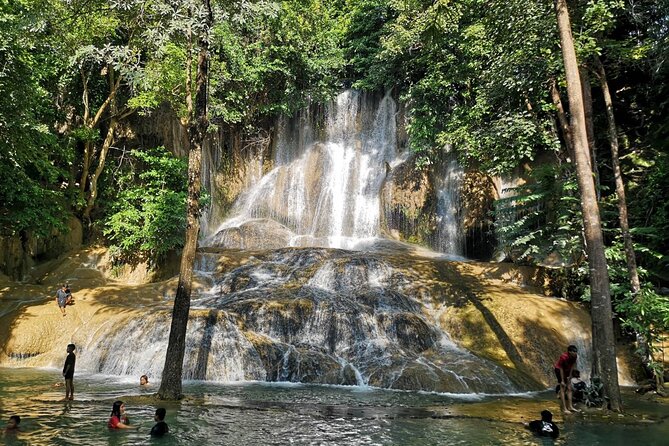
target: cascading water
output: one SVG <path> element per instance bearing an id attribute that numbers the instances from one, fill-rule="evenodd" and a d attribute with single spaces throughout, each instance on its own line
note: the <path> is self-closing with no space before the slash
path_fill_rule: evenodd
<path id="1" fill-rule="evenodd" d="M 275 167 L 256 184 L 241 195 L 228 219 L 204 243 L 208 245 L 243 248 L 275 248 L 281 246 L 317 246 L 353 249 L 362 241 L 381 237 L 379 192 L 389 167 L 398 157 L 395 125 L 397 106 L 388 94 L 378 104 L 373 96 L 354 91 L 345 91 L 325 108 L 324 117 L 321 122 L 307 109 L 292 119 L 282 119 L 279 126 L 274 161 Z M 320 125 L 324 127 L 321 132 L 315 132 L 314 127 Z"/>
<path id="2" fill-rule="evenodd" d="M 463 174 L 463 170 L 453 154 L 449 145 L 447 159 L 443 162 L 443 166 L 439 171 L 435 181 L 435 185 L 437 198 L 437 228 L 433 245 L 438 251 L 455 255 L 460 255 L 463 251 L 463 234 L 461 226 L 460 199 L 460 193 Z"/>
<path id="3" fill-rule="evenodd" d="M 318 113 L 309 108 L 279 123 L 273 169 L 262 176 L 262 158 L 252 170 L 254 180 L 245 180 L 249 187 L 240 195 L 227 220 L 210 234 L 210 226 L 202 225 L 207 237 L 196 258 L 196 287 L 193 295 L 184 363 L 184 378 L 223 381 L 257 380 L 376 386 L 388 388 L 466 393 L 477 392 L 505 392 L 536 388 L 536 381 L 523 371 L 526 365 L 482 359 L 500 356 L 488 350 L 481 358 L 456 344 L 449 333 L 449 313 L 466 306 L 477 309 L 486 322 L 472 322 L 471 313 L 463 326 L 479 334 L 491 316 L 479 301 L 480 285 L 443 256 L 419 257 L 411 245 L 388 240 L 386 245 L 378 245 L 386 232 L 382 226 L 380 193 L 389 174 L 409 158 L 397 150 L 396 104 L 389 95 L 380 99 L 348 90 Z M 105 374 L 160 377 L 168 341 L 169 311 L 163 298 L 171 297 L 161 293 L 149 309 L 138 304 L 89 329 L 79 331 L 73 338 L 79 349 L 78 367 Z M 447 160 L 436 179 L 437 236 L 433 245 L 442 252 L 458 255 L 461 251 L 458 194 L 462 171 L 454 160 Z M 207 166 L 218 164 L 217 155 L 204 158 Z M 210 175 L 205 178 L 209 186 L 215 183 Z M 388 245 L 389 249 L 364 249 Z"/>

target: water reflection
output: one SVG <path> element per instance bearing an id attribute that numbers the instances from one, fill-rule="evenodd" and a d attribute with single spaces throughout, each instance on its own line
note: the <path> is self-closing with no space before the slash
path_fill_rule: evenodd
<path id="1" fill-rule="evenodd" d="M 186 383 L 187 398 L 181 402 L 161 402 L 154 400 L 150 391 L 118 378 L 92 375 L 76 376 L 76 401 L 62 402 L 62 391 L 47 385 L 58 378 L 58 371 L 23 369 L 0 369 L 0 415 L 4 424 L 11 414 L 22 416 L 21 433 L 1 437 L 5 445 L 133 445 L 137 444 L 184 445 L 194 444 L 231 445 L 530 445 L 543 443 L 522 428 L 520 421 L 538 413 L 536 409 L 556 403 L 549 395 L 501 396 L 481 396 L 479 400 L 464 400 L 438 394 L 390 391 L 370 388 L 252 383 L 229 385 L 195 382 Z M 627 444 L 662 445 L 669 434 L 667 420 L 642 426 L 629 414 L 625 420 L 634 424 L 612 424 L 580 418 L 559 421 L 563 434 L 557 444 L 572 445 L 619 445 Z M 126 431 L 110 431 L 106 426 L 112 401 L 120 398 L 125 401 L 130 421 L 137 429 Z M 151 439 L 148 434 L 153 424 L 153 415 L 157 405 L 166 407 L 170 435 L 160 439 Z M 661 419 L 668 406 L 636 401 L 636 405 L 647 404 L 639 409 L 654 419 Z"/>

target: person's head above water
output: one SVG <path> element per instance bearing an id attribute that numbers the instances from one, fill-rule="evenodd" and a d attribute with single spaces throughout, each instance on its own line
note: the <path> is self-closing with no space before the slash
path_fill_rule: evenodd
<path id="1" fill-rule="evenodd" d="M 166 415 L 166 409 L 164 408 L 158 408 L 155 413 L 155 417 L 154 417 L 156 421 L 164 421 L 164 419 Z"/>
<path id="2" fill-rule="evenodd" d="M 6 429 L 9 430 L 13 430 L 18 429 L 21 420 L 20 416 L 16 415 L 12 415 L 9 419 Z"/>
<path id="3" fill-rule="evenodd" d="M 142 375 L 140 378 L 140 385 L 145 385 L 149 383 L 148 376 L 146 375 Z"/>
<path id="4" fill-rule="evenodd" d="M 112 411 L 111 412 L 111 416 L 116 416 L 120 418 L 123 410 L 125 409 L 124 402 L 119 400 L 113 403 Z"/>
<path id="5" fill-rule="evenodd" d="M 552 412 L 551 412 L 548 410 L 543 410 L 541 413 L 541 420 L 544 421 L 548 422 L 552 422 Z"/>

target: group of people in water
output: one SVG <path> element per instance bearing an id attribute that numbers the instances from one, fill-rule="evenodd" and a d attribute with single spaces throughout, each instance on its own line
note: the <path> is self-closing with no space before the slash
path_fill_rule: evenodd
<path id="1" fill-rule="evenodd" d="M 129 429 L 134 428 L 130 424 L 125 408 L 125 405 L 123 401 L 118 400 L 113 403 L 111 414 L 107 424 L 109 429 Z M 160 437 L 169 432 L 169 428 L 165 421 L 166 412 L 166 408 L 157 408 L 153 419 L 157 423 L 151 428 L 150 435 L 153 437 Z"/>
<path id="2" fill-rule="evenodd" d="M 76 362 L 75 345 L 71 343 L 67 345 L 67 354 L 63 368 L 62 374 L 65 382 L 64 384 L 66 395 L 63 401 L 72 401 L 74 398 L 74 374 Z M 109 429 L 130 429 L 134 427 L 130 425 L 125 409 L 125 405 L 123 401 L 118 400 L 113 403 L 112 410 L 107 425 Z M 156 409 L 154 417 L 156 424 L 151 428 L 150 435 L 153 437 L 160 437 L 169 432 L 169 427 L 165 421 L 166 409 L 161 407 Z M 15 433 L 20 431 L 21 418 L 17 415 L 12 415 L 9 419 L 4 431 L 7 434 Z M 149 377 L 145 374 L 140 377 L 140 385 L 145 386 L 149 385 Z M 54 387 L 61 387 L 62 383 L 57 383 Z"/>
<path id="3" fill-rule="evenodd" d="M 554 372 L 558 382 L 556 392 L 561 402 L 561 406 L 564 413 L 581 412 L 573 406 L 574 396 L 583 390 L 585 383 L 580 380 L 580 373 L 575 367 L 577 360 L 577 346 L 569 345 L 566 352 L 560 355 L 554 366 Z M 548 410 L 542 410 L 541 419 L 530 422 L 526 426 L 537 435 L 555 438 L 559 437 L 559 428 L 552 420 L 552 413 Z M 74 400 L 74 387 L 73 380 L 76 358 L 74 353 L 75 345 L 70 343 L 67 347 L 67 355 L 62 373 L 65 380 L 66 400 Z M 124 401 L 114 401 L 108 424 L 109 429 L 127 429 L 131 428 L 125 409 Z M 150 432 L 151 436 L 161 436 L 170 431 L 165 421 L 166 409 L 158 408 L 155 413 L 154 419 L 156 423 Z M 66 316 L 65 307 L 72 302 L 72 295 L 68 284 L 63 284 L 56 294 L 56 301 L 63 315 Z M 18 430 L 21 418 L 14 414 L 10 418 L 5 432 Z M 140 385 L 145 386 L 149 384 L 148 376 L 143 374 L 140 378 Z"/>

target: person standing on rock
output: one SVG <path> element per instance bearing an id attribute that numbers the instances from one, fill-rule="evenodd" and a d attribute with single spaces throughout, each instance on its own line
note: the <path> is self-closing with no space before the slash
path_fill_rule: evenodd
<path id="1" fill-rule="evenodd" d="M 58 305 L 63 316 L 66 316 L 66 306 L 70 303 L 71 299 L 71 293 L 68 292 L 67 284 L 63 284 L 60 289 L 57 290 L 56 297 L 56 302 Z"/>
<path id="2" fill-rule="evenodd" d="M 65 380 L 65 385 L 66 395 L 65 400 L 73 400 L 74 390 L 73 382 L 73 378 L 75 366 L 76 357 L 74 353 L 75 347 L 74 343 L 67 346 L 67 352 L 68 354 L 65 361 L 63 371 L 63 376 Z"/>
<path id="3" fill-rule="evenodd" d="M 572 396 L 572 381 L 573 373 L 577 359 L 577 347 L 573 345 L 569 345 L 566 352 L 560 356 L 554 365 L 556 378 L 557 378 L 559 387 L 559 394 L 563 409 L 565 413 L 577 412 L 577 409 L 573 408 Z"/>

